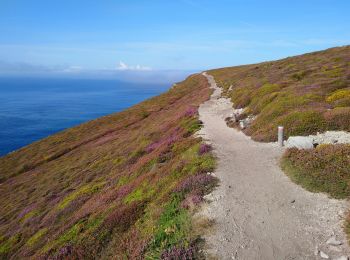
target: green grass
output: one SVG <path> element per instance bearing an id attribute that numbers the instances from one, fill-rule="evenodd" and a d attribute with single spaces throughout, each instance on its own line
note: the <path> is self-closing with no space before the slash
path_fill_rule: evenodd
<path id="1" fill-rule="evenodd" d="M 166 205 L 162 214 L 159 219 L 152 243 L 150 244 L 145 257 L 147 259 L 160 259 L 161 254 L 164 250 L 176 245 L 181 244 L 189 245 L 190 241 L 191 225 L 191 217 L 189 213 L 184 209 L 179 206 L 182 200 L 181 195 L 174 195 L 171 201 Z"/>

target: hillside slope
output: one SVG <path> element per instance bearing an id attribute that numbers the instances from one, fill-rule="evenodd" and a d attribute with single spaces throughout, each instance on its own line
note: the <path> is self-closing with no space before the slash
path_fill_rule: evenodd
<path id="1" fill-rule="evenodd" d="M 276 61 L 213 70 L 209 72 L 223 89 L 225 96 L 230 97 L 236 108 L 245 108 L 244 114 L 240 117 L 251 115 L 257 116 L 256 120 L 243 132 L 251 136 L 255 141 L 276 141 L 276 129 L 278 125 L 284 125 L 287 137 L 293 135 L 306 135 L 327 130 L 343 130 L 350 131 L 350 46 L 345 46 L 288 58 Z"/>
<path id="2" fill-rule="evenodd" d="M 0 259 L 17 259 L 25 257 L 38 258 L 60 259 L 65 257 L 90 259 L 99 256 L 105 258 L 158 258 L 164 255 L 188 254 L 193 255 L 197 251 L 193 248 L 197 238 L 192 229 L 189 209 L 200 202 L 203 196 L 216 181 L 205 173 L 214 169 L 215 162 L 207 146 L 200 144 L 201 140 L 193 137 L 193 133 L 201 127 L 198 120 L 197 107 L 209 97 L 210 92 L 207 81 L 200 75 L 194 75 L 162 95 L 148 100 L 122 112 L 98 119 L 64 131 L 23 148 L 0 159 Z"/>
<path id="3" fill-rule="evenodd" d="M 197 257 L 199 236 L 191 217 L 197 205 L 203 201 L 203 196 L 215 187 L 216 179 L 207 174 L 215 168 L 215 162 L 210 146 L 203 144 L 201 138 L 194 138 L 194 133 L 201 128 L 197 110 L 198 106 L 208 99 L 211 91 L 205 76 L 193 75 L 164 94 L 141 103 L 122 112 L 101 118 L 64 131 L 23 148 L 0 159 L 0 259 L 39 258 L 49 259 L 76 258 L 157 259 L 162 258 Z M 277 125 L 285 125 L 286 136 L 311 134 L 327 130 L 350 130 L 350 45 L 271 62 L 213 70 L 209 72 L 223 89 L 223 94 L 232 100 L 236 108 L 245 108 L 241 118 L 252 115 L 257 118 L 243 131 L 257 141 L 275 141 Z M 345 180 L 325 182 L 333 178 L 331 167 L 326 169 L 316 159 L 313 176 L 324 176 L 321 184 L 317 183 L 317 191 L 331 191 L 346 197 L 350 192 L 348 181 L 349 171 L 336 173 Z M 329 161 L 341 163 L 348 167 L 349 146 L 341 147 L 338 153 L 346 160 L 339 160 L 339 156 L 327 157 L 327 153 L 321 152 Z M 301 169 L 298 176 L 306 176 L 310 185 L 309 167 L 297 166 Z M 300 154 L 296 152 L 288 155 L 292 163 Z M 334 189 L 334 184 L 341 185 L 342 189 Z M 324 149 L 331 152 L 335 149 Z"/>

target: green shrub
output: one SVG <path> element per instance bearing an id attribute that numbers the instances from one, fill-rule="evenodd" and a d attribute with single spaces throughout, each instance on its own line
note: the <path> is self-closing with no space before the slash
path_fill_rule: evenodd
<path id="1" fill-rule="evenodd" d="M 281 86 L 277 84 L 275 84 L 265 83 L 262 87 L 258 88 L 254 96 L 255 99 L 255 96 L 260 97 L 262 97 L 266 95 L 271 94 L 280 90 L 281 88 Z"/>
<path id="2" fill-rule="evenodd" d="M 280 117 L 276 120 L 277 124 L 275 126 L 281 125 L 284 126 L 286 136 L 299 135 L 303 135 L 314 134 L 318 131 L 322 131 L 322 130 L 326 129 L 326 123 L 321 113 L 317 111 L 295 111 Z"/>
<path id="3" fill-rule="evenodd" d="M 327 102 L 332 104 L 336 107 L 350 107 L 350 89 L 339 89 L 329 95 L 326 99 Z"/>
<path id="4" fill-rule="evenodd" d="M 231 95 L 231 98 L 233 103 L 236 108 L 243 108 L 249 105 L 251 101 L 253 92 L 250 88 L 243 86 L 245 87 L 239 87 L 235 88 Z"/>
<path id="5" fill-rule="evenodd" d="M 301 72 L 297 72 L 291 75 L 291 78 L 298 81 L 302 80 L 306 75 L 308 73 L 305 71 L 299 71 Z"/>
<path id="6" fill-rule="evenodd" d="M 341 68 L 333 68 L 335 69 L 327 70 L 324 72 L 327 76 L 332 78 L 336 78 L 341 76 L 343 72 L 343 69 Z"/>
<path id="7" fill-rule="evenodd" d="M 12 248 L 13 247 L 19 242 L 20 242 L 21 237 L 21 233 L 20 235 L 19 233 L 12 236 L 8 239 L 3 241 L 0 245 L 0 258 L 6 259 L 6 255 L 9 253 Z"/>

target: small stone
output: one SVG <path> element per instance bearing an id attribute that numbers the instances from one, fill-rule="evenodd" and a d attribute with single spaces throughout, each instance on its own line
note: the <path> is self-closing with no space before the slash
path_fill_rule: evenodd
<path id="1" fill-rule="evenodd" d="M 328 239 L 326 243 L 327 243 L 328 245 L 337 246 L 344 244 L 340 241 L 336 240 L 336 239 L 333 235 L 332 237 Z"/>
<path id="2" fill-rule="evenodd" d="M 230 184 L 228 187 L 231 188 Z"/>
<path id="3" fill-rule="evenodd" d="M 295 199 L 294 198 L 291 202 L 291 203 L 295 203 Z"/>
<path id="4" fill-rule="evenodd" d="M 317 246 L 315 248 L 314 255 L 317 256 L 318 256 L 319 252 L 320 252 Z"/>
<path id="5" fill-rule="evenodd" d="M 329 259 L 329 256 L 325 253 L 321 251 L 320 250 L 320 254 L 321 258 L 328 259 Z"/>

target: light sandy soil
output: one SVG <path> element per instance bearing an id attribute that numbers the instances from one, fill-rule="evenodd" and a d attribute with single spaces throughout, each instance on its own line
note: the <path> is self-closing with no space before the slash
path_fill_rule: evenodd
<path id="1" fill-rule="evenodd" d="M 229 100 L 221 97 L 221 89 L 216 87 L 214 78 L 204 73 L 214 91 L 210 100 L 201 105 L 199 109 L 200 119 L 204 122 L 204 126 L 198 134 L 213 145 L 215 154 L 218 158 L 218 166 L 214 173 L 220 180 L 220 186 L 211 194 L 206 197 L 210 202 L 205 204 L 197 216 L 215 220 L 214 230 L 205 236 L 207 244 L 206 255 L 221 259 L 245 259 L 249 260 L 258 259 L 323 259 L 327 256 L 331 259 L 336 259 L 341 256 L 350 255 L 345 235 L 342 228 L 345 213 L 348 208 L 348 202 L 330 199 L 324 194 L 311 193 L 291 182 L 278 166 L 278 162 L 284 150 L 273 143 L 258 143 L 253 141 L 241 132 L 226 126 L 224 119 L 232 113 L 232 105 Z M 333 246 L 326 243 L 332 236 L 343 245 Z"/>

